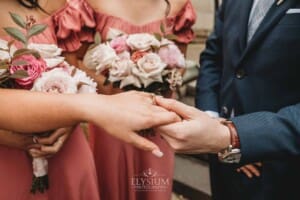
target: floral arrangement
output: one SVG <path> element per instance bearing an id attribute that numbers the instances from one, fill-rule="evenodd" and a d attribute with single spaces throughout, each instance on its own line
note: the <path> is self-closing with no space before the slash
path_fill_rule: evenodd
<path id="1" fill-rule="evenodd" d="M 96 93 L 97 84 L 82 71 L 68 64 L 61 55 L 62 50 L 53 44 L 37 44 L 29 42 L 31 37 L 39 34 L 45 30 L 47 26 L 40 24 L 35 24 L 35 20 L 31 17 L 29 17 L 25 20 L 17 14 L 10 13 L 11 17 L 14 21 L 21 29 L 10 27 L 4 29 L 12 38 L 20 42 L 22 47 L 18 49 L 14 44 L 14 40 L 9 42 L 0 39 L 0 87 L 5 88 L 12 88 L 25 89 L 40 92 L 63 93 L 71 94 L 82 93 Z M 46 158 L 33 158 L 33 181 L 31 191 L 32 193 L 43 192 L 49 188 L 48 177 L 48 162 Z M 46 136 L 50 133 L 41 134 Z"/>
<path id="2" fill-rule="evenodd" d="M 100 73 L 106 77 L 106 81 L 105 84 L 112 83 L 114 87 L 120 88 L 124 90 L 140 90 L 159 94 L 163 94 L 168 91 L 175 89 L 182 84 L 182 77 L 181 70 L 185 68 L 185 60 L 184 56 L 174 42 L 161 35 L 157 34 L 140 33 L 136 34 L 125 34 L 113 29 L 114 35 L 110 40 L 104 43 L 100 43 L 99 35 L 95 38 L 96 43 L 90 48 L 84 58 L 84 63 L 86 67 L 96 70 L 98 74 Z"/>

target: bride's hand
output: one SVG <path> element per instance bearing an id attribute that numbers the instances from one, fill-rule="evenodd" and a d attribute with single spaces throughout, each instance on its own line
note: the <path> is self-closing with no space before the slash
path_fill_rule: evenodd
<path id="1" fill-rule="evenodd" d="M 90 101 L 90 105 L 88 107 L 93 109 L 89 111 L 90 119 L 88 120 L 105 129 L 110 134 L 115 137 L 133 145 L 141 149 L 152 152 L 156 156 L 160 157 L 163 155 L 158 146 L 152 142 L 138 135 L 139 131 L 150 128 L 179 121 L 180 119 L 174 112 L 170 112 L 165 109 L 155 105 L 155 99 L 150 93 L 134 92 L 125 92 L 120 94 L 99 97 L 98 101 Z M 98 109 L 99 105 L 103 105 L 104 106 Z M 102 100 L 102 104 L 98 102 Z"/>

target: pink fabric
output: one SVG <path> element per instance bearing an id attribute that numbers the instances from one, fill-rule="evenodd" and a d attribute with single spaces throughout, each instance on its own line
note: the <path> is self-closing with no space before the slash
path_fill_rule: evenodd
<path id="1" fill-rule="evenodd" d="M 88 199 L 95 200 L 99 200 L 98 184 L 94 160 L 89 145 L 80 127 L 78 127 L 72 134 L 61 150 L 53 158 L 49 159 L 49 180 L 50 188 L 46 193 L 42 194 L 39 193 L 34 195 L 30 193 L 30 189 L 32 181 L 32 169 L 31 158 L 27 156 L 26 152 L 2 146 L 0 146 L 0 155 L 1 159 L 0 170 L 0 187 L 1 185 L 0 199 L 31 200 L 84 200 Z"/>
<path id="2" fill-rule="evenodd" d="M 94 18 L 93 11 L 87 4 L 84 0 L 69 0 L 67 6 L 58 12 L 53 16 L 53 22 L 55 26 L 57 38 L 58 45 L 64 50 L 70 52 L 74 51 L 80 48 L 82 42 L 93 42 L 94 29 L 96 24 Z"/>
<path id="3" fill-rule="evenodd" d="M 91 144 L 94 151 L 96 165 L 99 181 L 101 199 L 108 200 L 167 200 L 171 199 L 174 159 L 174 154 L 166 142 L 157 133 L 155 137 L 148 137 L 159 146 L 165 154 L 163 158 L 156 158 L 150 153 L 139 150 L 112 137 L 100 128 L 90 124 Z M 96 13 L 97 30 L 105 41 L 107 34 L 110 28 L 117 29 L 128 34 L 145 32 L 150 33 L 155 33 L 160 32 L 161 23 L 164 23 L 167 28 L 167 33 L 176 34 L 178 37 L 177 42 L 187 44 L 194 38 L 194 34 L 191 28 L 195 21 L 196 17 L 195 12 L 189 0 L 176 16 L 168 17 L 166 23 L 165 19 L 159 20 L 140 26 L 134 25 L 120 18 L 101 13 Z M 169 183 L 163 190 L 152 190 L 149 188 L 144 190 L 140 189 L 135 189 L 131 182 L 134 177 L 146 178 L 146 182 L 152 179 L 143 175 L 144 171 L 149 169 L 164 177 Z"/>
<path id="4" fill-rule="evenodd" d="M 32 181 L 32 159 L 23 151 L 0 146 L 0 156 L 1 160 L 0 169 L 0 199 L 25 200 L 100 200 L 99 196 L 98 183 L 94 159 L 90 147 L 84 134 L 81 128 L 77 127 L 59 153 L 49 160 L 49 178 L 50 188 L 46 193 L 33 195 L 29 193 Z M 32 38 L 32 42 L 39 43 L 57 44 L 58 41 L 65 50 L 72 51 L 78 49 L 83 41 L 90 41 L 92 37 L 91 31 L 86 32 L 86 27 L 94 24 L 91 15 L 90 10 L 83 4 L 81 0 L 70 0 L 64 7 L 53 15 L 45 19 L 40 22 L 48 25 L 48 27 L 43 33 Z M 55 37 L 57 29 L 59 38 Z M 82 23 L 78 27 L 78 22 Z M 87 23 L 87 26 L 82 24 Z M 81 27 L 84 30 L 81 32 Z"/>
<path id="5" fill-rule="evenodd" d="M 177 35 L 177 42 L 186 44 L 190 42 L 194 39 L 194 33 L 192 27 L 196 20 L 196 13 L 190 0 L 187 0 L 185 5 L 177 15 L 168 17 L 165 21 L 165 19 L 158 20 L 144 25 L 135 25 L 118 17 L 99 12 L 95 14 L 97 25 L 96 29 L 100 33 L 102 38 L 105 40 L 108 32 L 110 28 L 117 29 L 129 34 L 132 33 L 160 33 L 160 27 L 163 22 L 166 28 L 166 32 L 169 34 L 171 33 Z"/>

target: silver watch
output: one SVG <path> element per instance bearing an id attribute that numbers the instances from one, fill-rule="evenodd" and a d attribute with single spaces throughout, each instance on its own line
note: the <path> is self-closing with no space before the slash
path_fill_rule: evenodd
<path id="1" fill-rule="evenodd" d="M 239 163 L 241 159 L 241 153 L 240 149 L 236 148 L 233 148 L 232 145 L 229 145 L 228 147 L 220 151 L 218 154 L 219 161 L 220 161 L 224 163 Z"/>

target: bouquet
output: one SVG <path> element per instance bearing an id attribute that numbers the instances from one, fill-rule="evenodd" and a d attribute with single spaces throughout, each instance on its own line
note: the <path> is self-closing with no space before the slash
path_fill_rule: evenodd
<path id="1" fill-rule="evenodd" d="M 115 36 L 112 36 L 111 39 L 101 44 L 98 34 L 95 38 L 96 43 L 90 48 L 84 58 L 84 62 L 85 66 L 91 69 L 95 69 L 98 74 L 100 73 L 106 77 L 105 84 L 113 83 L 113 86 L 124 90 L 137 90 L 154 93 L 162 95 L 171 90 L 174 90 L 182 84 L 182 77 L 181 70 L 185 68 L 185 60 L 184 56 L 174 42 L 168 39 L 168 35 L 152 34 L 145 33 L 131 34 L 130 35 L 122 33 L 116 34 L 118 31 L 113 29 Z"/>
<path id="2" fill-rule="evenodd" d="M 4 88 L 14 88 L 25 89 L 33 91 L 70 94 L 83 93 L 96 93 L 97 84 L 82 71 L 68 64 L 61 55 L 62 50 L 53 44 L 40 44 L 30 43 L 29 41 L 31 37 L 40 33 L 46 29 L 46 26 L 41 24 L 35 24 L 35 21 L 31 16 L 24 20 L 18 14 L 9 13 L 14 21 L 22 30 L 12 27 L 3 29 L 12 37 L 22 43 L 22 47 L 17 49 L 14 44 L 14 40 L 8 42 L 0 39 L 0 86 Z M 46 158 L 33 158 L 33 181 L 31 191 L 32 193 L 43 192 L 49 188 L 48 179 L 48 162 Z M 50 133 L 41 134 L 46 136 Z"/>

